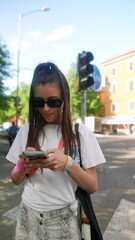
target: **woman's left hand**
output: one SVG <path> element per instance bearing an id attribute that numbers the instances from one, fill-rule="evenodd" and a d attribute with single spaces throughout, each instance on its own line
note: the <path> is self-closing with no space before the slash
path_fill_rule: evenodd
<path id="1" fill-rule="evenodd" d="M 25 162 L 25 166 L 27 163 L 27 167 L 40 168 L 48 168 L 54 171 L 63 170 L 64 170 L 65 167 L 67 163 L 67 155 L 66 155 L 61 151 L 55 148 L 54 148 L 47 150 L 47 153 L 49 157 L 48 157 L 44 159 L 35 159 L 37 160 L 27 159 Z"/>

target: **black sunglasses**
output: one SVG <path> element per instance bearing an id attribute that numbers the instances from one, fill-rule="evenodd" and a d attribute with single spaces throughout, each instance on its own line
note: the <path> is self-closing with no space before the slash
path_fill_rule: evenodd
<path id="1" fill-rule="evenodd" d="M 35 106 L 35 107 L 40 108 L 44 107 L 45 103 L 50 107 L 52 108 L 56 108 L 61 107 L 61 106 L 63 102 L 63 100 L 58 98 L 45 100 L 41 98 L 35 98 L 34 102 Z"/>

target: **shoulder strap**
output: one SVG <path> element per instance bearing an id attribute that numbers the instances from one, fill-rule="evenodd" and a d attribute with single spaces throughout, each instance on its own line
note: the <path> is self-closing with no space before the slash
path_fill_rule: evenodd
<path id="1" fill-rule="evenodd" d="M 61 138 L 58 145 L 58 150 L 62 150 L 62 149 L 64 145 L 64 140 L 62 136 Z"/>
<path id="2" fill-rule="evenodd" d="M 80 158 L 80 167 L 82 167 L 82 163 L 81 152 L 81 146 L 79 132 L 79 123 L 75 123 L 75 129 L 76 135 L 78 142 L 78 150 Z"/>

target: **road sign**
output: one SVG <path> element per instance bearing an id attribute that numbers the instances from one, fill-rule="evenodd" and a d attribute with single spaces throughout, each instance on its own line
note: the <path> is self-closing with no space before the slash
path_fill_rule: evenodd
<path id="1" fill-rule="evenodd" d="M 97 66 L 95 64 L 94 66 L 94 72 L 91 74 L 94 79 L 94 83 L 90 88 L 90 89 L 97 90 L 99 89 L 101 85 L 101 79 L 102 81 L 101 76 L 101 74 Z"/>

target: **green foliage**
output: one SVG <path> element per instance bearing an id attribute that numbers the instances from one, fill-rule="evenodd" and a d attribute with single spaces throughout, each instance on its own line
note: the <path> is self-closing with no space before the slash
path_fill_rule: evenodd
<path id="1" fill-rule="evenodd" d="M 7 113 L 9 109 L 10 97 L 6 96 L 0 96 L 0 123 L 3 123 L 7 117 Z"/>
<path id="2" fill-rule="evenodd" d="M 66 77 L 69 84 L 70 90 L 70 95 L 71 107 L 71 111 L 73 120 L 78 119 L 76 118 L 80 117 L 81 113 L 81 94 L 82 93 L 78 92 L 77 85 L 77 79 L 76 68 L 75 64 L 72 64 L 71 68 L 68 72 Z"/>
<path id="3" fill-rule="evenodd" d="M 14 104 L 15 92 L 14 95 L 10 95 L 8 98 L 8 107 L 6 111 L 5 112 L 5 108 L 3 111 L 4 115 L 3 123 L 5 121 L 11 120 L 10 119 L 16 115 L 16 110 Z"/>
<path id="4" fill-rule="evenodd" d="M 15 103 L 16 93 L 16 89 L 13 93 L 12 91 L 11 97 L 12 101 L 10 103 L 10 111 L 8 111 L 8 118 L 11 118 L 16 115 L 17 112 L 19 116 L 19 117 L 22 122 L 23 123 L 27 121 L 28 119 L 28 106 L 29 108 L 28 104 L 29 98 L 30 85 L 27 84 L 23 82 L 21 82 L 19 86 L 18 97 L 19 95 L 19 102 L 18 109 L 16 109 Z"/>
<path id="5" fill-rule="evenodd" d="M 8 98 L 8 106 L 6 112 L 4 108 L 4 110 L 0 110 L 0 122 L 8 121 L 12 119 L 18 113 L 20 119 L 22 123 L 26 122 L 28 119 L 28 105 L 29 97 L 30 85 L 27 84 L 23 82 L 21 83 L 20 84 L 18 94 L 20 100 L 19 102 L 18 109 L 17 109 L 15 104 L 16 94 L 16 90 L 12 92 L 10 96 Z"/>
<path id="6" fill-rule="evenodd" d="M 102 107 L 102 105 L 98 96 L 97 95 L 96 91 L 91 89 L 89 90 L 87 90 L 87 103 L 86 108 L 87 116 L 93 115 L 94 116 L 98 116 L 98 114 L 100 111 Z"/>
<path id="7" fill-rule="evenodd" d="M 11 65 L 10 60 L 10 55 L 8 49 L 7 51 L 7 47 L 4 43 L 3 45 L 0 39 L 0 96 L 4 96 L 4 89 L 5 91 L 4 84 L 4 80 L 8 77 L 10 77 L 10 73 L 9 70 Z"/>
<path id="8" fill-rule="evenodd" d="M 27 84 L 23 82 L 20 84 L 19 90 L 20 104 L 20 115 L 22 122 L 26 122 L 28 119 L 28 115 L 29 101 L 30 85 Z"/>
<path id="9" fill-rule="evenodd" d="M 0 38 L 0 123 L 1 123 L 5 120 L 6 116 L 6 112 L 8 111 L 9 107 L 10 97 L 6 96 L 4 92 L 6 89 L 4 85 L 4 80 L 5 82 L 6 78 L 10 77 L 10 65 L 11 67 L 10 59 L 10 55 L 6 45 L 1 43 L 3 42 L 1 40 Z"/>

